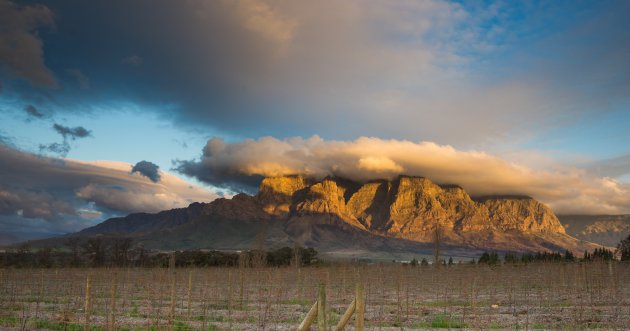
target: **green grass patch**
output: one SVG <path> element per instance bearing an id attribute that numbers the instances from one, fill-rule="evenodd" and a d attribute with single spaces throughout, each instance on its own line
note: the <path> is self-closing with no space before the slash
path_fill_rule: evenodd
<path id="1" fill-rule="evenodd" d="M 37 320 L 32 324 L 35 329 L 45 329 L 59 331 L 79 331 L 84 330 L 84 326 L 79 324 L 73 323 L 61 323 L 56 321 L 42 320 Z M 101 327 L 90 327 L 89 330 L 92 331 L 104 331 L 105 329 Z"/>
<path id="2" fill-rule="evenodd" d="M 182 321 L 175 321 L 172 330 L 177 331 L 187 331 L 192 329 L 190 326 Z"/>
<path id="3" fill-rule="evenodd" d="M 0 326 L 11 327 L 17 326 L 20 324 L 18 318 L 13 316 L 0 316 Z"/>
<path id="4" fill-rule="evenodd" d="M 299 305 L 303 306 L 308 305 L 312 305 L 313 303 L 314 302 L 305 299 L 301 299 L 293 298 L 294 299 L 285 300 L 280 303 L 284 304 Z"/>
<path id="5" fill-rule="evenodd" d="M 487 328 L 492 329 L 502 329 L 505 327 L 500 324 L 496 322 L 492 322 L 487 325 Z"/>
<path id="6" fill-rule="evenodd" d="M 451 316 L 444 314 L 435 315 L 431 322 L 430 326 L 433 328 L 462 328 L 466 327 L 466 324 L 461 321 L 462 320 L 456 318 L 452 318 Z"/>

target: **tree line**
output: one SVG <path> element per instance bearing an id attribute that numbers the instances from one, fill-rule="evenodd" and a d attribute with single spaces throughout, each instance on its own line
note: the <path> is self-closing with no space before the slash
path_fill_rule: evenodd
<path id="1" fill-rule="evenodd" d="M 290 266 L 288 265 L 303 266 L 310 265 L 317 262 L 317 252 L 314 248 L 294 247 L 284 247 L 279 249 L 266 251 L 261 249 L 245 251 L 236 251 L 230 252 L 211 250 L 183 250 L 171 252 L 164 252 L 145 249 L 141 243 L 135 243 L 133 239 L 128 237 L 97 236 L 89 238 L 71 237 L 64 240 L 62 249 L 46 248 L 34 249 L 27 243 L 0 253 L 0 267 L 31 267 L 40 268 L 63 267 L 208 267 L 212 266 L 235 267 Z"/>
<path id="2" fill-rule="evenodd" d="M 630 234 L 628 237 L 619 242 L 615 251 L 605 248 L 596 248 L 591 252 L 585 251 L 581 258 L 577 257 L 571 251 L 567 250 L 563 253 L 557 252 L 548 252 L 524 253 L 519 255 L 515 253 L 505 253 L 503 259 L 503 263 L 519 263 L 542 262 L 571 262 L 580 261 L 584 262 L 603 261 L 611 261 L 615 260 L 624 261 L 630 261 Z M 484 252 L 479 258 L 476 263 L 494 265 L 502 262 L 497 252 Z"/>
<path id="3" fill-rule="evenodd" d="M 603 248 L 598 248 L 591 252 L 585 251 L 583 256 L 580 258 L 575 256 L 571 251 L 567 250 L 563 253 L 559 252 L 543 252 L 518 254 L 514 253 L 505 253 L 502 260 L 497 252 L 484 252 L 477 261 L 477 263 L 482 264 L 494 265 L 502 263 L 509 264 L 540 262 L 576 262 L 580 261 L 584 262 L 603 261 L 611 261 L 615 260 L 615 253 L 609 249 Z"/>

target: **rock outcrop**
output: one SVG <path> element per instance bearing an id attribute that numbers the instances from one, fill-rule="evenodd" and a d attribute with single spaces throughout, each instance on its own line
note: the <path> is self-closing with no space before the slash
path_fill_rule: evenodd
<path id="1" fill-rule="evenodd" d="M 270 177 L 263 179 L 256 198 L 266 213 L 277 216 L 286 216 L 289 212 L 293 196 L 299 191 L 305 189 L 308 185 L 308 180 L 302 176 L 296 175 L 294 176 Z"/>
<path id="2" fill-rule="evenodd" d="M 209 203 L 195 203 L 186 208 L 176 209 L 155 214 L 134 214 L 121 218 L 111 219 L 76 235 L 92 235 L 104 233 L 133 235 L 151 247 L 166 247 L 173 250 L 183 245 L 187 247 L 231 249 L 248 249 L 262 235 L 269 247 L 299 244 L 316 248 L 323 251 L 405 251 L 430 250 L 436 229 L 442 233 L 443 243 L 449 247 L 457 247 L 460 253 L 487 249 L 528 251 L 573 249 L 577 252 L 592 248 L 593 244 L 584 243 L 568 235 L 558 219 L 548 207 L 532 198 L 520 196 L 486 197 L 473 198 L 461 187 L 454 185 L 439 185 L 426 178 L 401 176 L 393 180 L 381 180 L 359 183 L 339 178 L 327 178 L 317 181 L 302 176 L 268 177 L 262 181 L 258 194 L 254 196 L 239 194 L 230 199 L 221 198 Z"/>
<path id="3" fill-rule="evenodd" d="M 506 232 L 511 231 L 529 234 L 550 233 L 565 234 L 564 228 L 550 209 L 541 203 L 531 198 L 518 196 L 492 197 L 473 199 L 460 187 L 452 185 L 440 186 L 426 178 L 401 176 L 392 181 L 381 180 L 360 184 L 337 178 L 326 178 L 321 181 L 309 184 L 305 178 L 293 176 L 265 179 L 261 185 L 260 192 L 257 197 L 268 214 L 287 218 L 293 220 L 308 217 L 312 221 L 314 216 L 318 216 L 321 224 L 333 224 L 340 220 L 358 229 L 381 235 L 403 238 L 423 242 L 430 241 L 437 226 L 446 237 L 455 240 L 468 233 L 488 231 Z"/>

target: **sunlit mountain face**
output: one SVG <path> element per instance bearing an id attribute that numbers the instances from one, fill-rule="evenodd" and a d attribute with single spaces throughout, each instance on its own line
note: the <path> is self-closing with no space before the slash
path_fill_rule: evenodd
<path id="1" fill-rule="evenodd" d="M 0 244 L 72 233 L 98 224 L 109 218 L 142 212 L 154 213 L 242 193 L 256 194 L 263 178 L 302 175 L 317 183 L 327 178 L 343 178 L 359 185 L 374 181 L 394 181 L 401 175 L 426 178 L 443 187 L 460 187 L 471 196 L 529 196 L 559 215 L 600 215 L 596 217 L 559 217 L 563 225 L 580 223 L 566 232 L 584 239 L 605 238 L 607 244 L 623 236 L 627 219 L 600 216 L 630 214 L 630 61 L 629 1 L 499 1 L 471 2 L 430 0 L 421 2 L 244 0 L 238 1 L 16 1 L 0 0 Z M 601 232 L 609 228 L 618 232 L 612 237 Z M 582 220 L 601 221 L 591 227 Z"/>

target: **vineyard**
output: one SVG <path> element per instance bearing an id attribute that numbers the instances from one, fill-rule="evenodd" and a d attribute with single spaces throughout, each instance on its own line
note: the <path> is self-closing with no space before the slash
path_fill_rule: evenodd
<path id="1" fill-rule="evenodd" d="M 318 290 L 324 288 L 327 329 L 332 330 L 353 300 L 358 283 L 364 286 L 365 299 L 365 330 L 456 329 L 630 329 L 630 266 L 623 263 L 593 263 L 539 263 L 494 266 L 461 264 L 436 268 L 424 266 L 413 267 L 396 264 L 372 265 L 354 265 L 346 264 L 300 268 L 123 268 L 0 269 L 0 327 L 4 329 L 102 330 L 296 330 L 318 298 Z M 353 330 L 355 325 L 352 320 L 346 329 Z M 318 329 L 316 322 L 311 329 Z"/>

